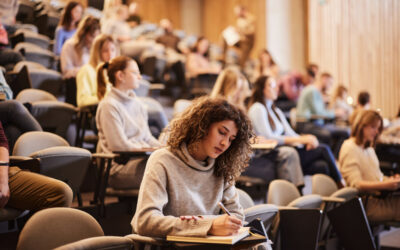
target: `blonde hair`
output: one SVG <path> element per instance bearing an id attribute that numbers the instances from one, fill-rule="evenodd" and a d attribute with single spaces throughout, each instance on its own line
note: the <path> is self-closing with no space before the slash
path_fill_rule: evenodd
<path id="1" fill-rule="evenodd" d="M 232 183 L 237 179 L 247 166 L 252 150 L 250 145 L 250 141 L 254 136 L 251 124 L 244 112 L 224 99 L 220 98 L 201 97 L 193 102 L 186 112 L 183 112 L 171 122 L 167 132 L 169 132 L 169 137 L 167 143 L 170 147 L 172 151 L 180 150 L 181 145 L 185 142 L 187 146 L 200 141 L 206 137 L 212 124 L 218 122 L 229 120 L 234 122 L 238 130 L 236 137 L 232 142 L 228 149 L 215 160 L 214 174 L 219 177 L 223 176 L 226 182 Z"/>
<path id="2" fill-rule="evenodd" d="M 210 97 L 214 98 L 219 96 L 225 98 L 233 104 L 245 110 L 245 106 L 244 101 L 250 94 L 249 84 L 247 80 L 241 72 L 235 68 L 231 67 L 222 71 L 219 75 L 213 88 L 211 92 Z M 242 89 L 237 97 L 233 96 L 238 89 L 238 81 L 241 80 L 245 83 Z"/>
<path id="3" fill-rule="evenodd" d="M 102 34 L 97 37 L 96 38 L 92 46 L 90 51 L 90 55 L 89 64 L 93 66 L 95 68 L 103 61 L 101 58 L 101 52 L 103 45 L 104 45 L 108 42 L 110 42 L 114 44 L 117 48 L 117 45 L 115 41 L 112 37 L 112 36 L 104 34 Z"/>

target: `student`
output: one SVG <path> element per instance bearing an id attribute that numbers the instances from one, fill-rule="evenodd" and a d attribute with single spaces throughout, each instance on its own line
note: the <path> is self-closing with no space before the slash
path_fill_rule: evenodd
<path id="1" fill-rule="evenodd" d="M 343 110 L 344 112 L 344 116 L 343 114 L 342 119 L 347 121 L 349 117 L 353 111 L 353 109 L 347 102 L 348 91 L 346 87 L 342 85 L 338 85 L 335 90 L 330 103 L 330 107 L 334 110 Z"/>
<path id="2" fill-rule="evenodd" d="M 276 78 L 279 76 L 279 67 L 278 67 L 269 51 L 265 49 L 264 49 L 259 53 L 258 60 L 258 64 L 259 62 L 257 74 L 258 77 L 263 75 L 267 75 Z"/>
<path id="3" fill-rule="evenodd" d="M 186 66 L 189 77 L 195 77 L 201 74 L 218 74 L 221 69 L 219 66 L 211 64 L 211 63 L 207 57 L 209 48 L 209 41 L 204 37 L 199 37 L 196 43 L 193 48 L 192 53 L 189 54 L 187 58 Z"/>
<path id="4" fill-rule="evenodd" d="M 263 151 L 257 151 L 250 161 L 250 165 L 243 174 L 249 176 L 262 178 L 268 183 L 277 177 L 278 178 L 285 179 L 293 183 L 301 189 L 304 185 L 303 175 L 298 154 L 292 147 L 283 146 L 267 152 Z M 215 97 L 221 96 L 236 106 L 246 112 L 245 101 L 251 93 L 248 82 L 240 71 L 234 68 L 227 68 L 219 75 L 210 96 Z M 270 138 L 266 137 L 258 136 L 257 139 L 260 142 L 271 142 Z M 274 169 L 276 169 L 276 177 Z"/>
<path id="5" fill-rule="evenodd" d="M 73 193 L 69 186 L 63 182 L 49 177 L 27 171 L 23 171 L 17 167 L 13 166 L 9 166 L 9 151 L 7 139 L 4 133 L 1 121 L 0 122 L 0 209 L 7 206 L 22 210 L 28 210 L 37 211 L 45 208 L 54 207 L 68 207 L 72 204 Z"/>
<path id="6" fill-rule="evenodd" d="M 133 231 L 141 235 L 156 237 L 163 237 L 167 235 L 203 236 L 210 235 L 231 235 L 237 233 L 243 222 L 243 210 L 239 203 L 239 197 L 233 183 L 245 168 L 250 157 L 251 149 L 250 140 L 253 135 L 251 125 L 248 119 L 242 111 L 221 98 L 200 98 L 186 111 L 171 122 L 169 138 L 167 142 L 168 147 L 156 151 L 150 156 L 140 190 L 136 212 L 132 222 Z M 222 202 L 233 216 L 221 215 L 218 202 Z"/>
<path id="7" fill-rule="evenodd" d="M 96 38 L 90 51 L 90 57 L 89 62 L 82 67 L 78 72 L 76 81 L 77 83 L 77 103 L 78 107 L 99 103 L 99 99 L 97 95 L 97 84 L 96 69 L 99 64 L 103 62 L 107 62 L 116 57 L 117 53 L 117 49 L 116 44 L 112 37 L 108 35 L 102 34 Z M 104 89 L 104 94 L 106 91 Z"/>
<path id="8" fill-rule="evenodd" d="M 372 193 L 378 191 L 392 191 L 400 189 L 400 179 L 399 175 L 389 177 L 384 175 L 380 170 L 378 159 L 373 148 L 379 135 L 382 131 L 383 123 L 381 116 L 375 111 L 367 110 L 361 112 L 357 118 L 352 128 L 351 137 L 344 142 L 340 151 L 339 160 L 340 169 L 347 184 L 358 189 L 363 192 Z M 387 195 L 389 196 L 377 198 L 373 196 L 369 197 L 366 203 L 366 210 L 368 219 L 375 221 L 400 221 L 400 196 L 394 195 Z"/>
<path id="9" fill-rule="evenodd" d="M 369 92 L 365 91 L 363 91 L 359 93 L 357 99 L 357 104 L 353 112 L 349 118 L 349 122 L 351 126 L 356 119 L 359 113 L 360 113 L 365 110 L 369 110 L 371 105 L 370 100 L 370 96 Z"/>
<path id="10" fill-rule="evenodd" d="M 80 68 L 89 61 L 89 52 L 93 42 L 96 36 L 100 34 L 100 24 L 98 19 L 91 16 L 86 16 L 80 23 L 74 36 L 67 40 L 63 46 L 61 52 L 60 60 L 61 66 L 61 71 L 64 78 L 67 79 L 76 77 L 77 74 Z"/>
<path id="11" fill-rule="evenodd" d="M 262 76 L 256 80 L 250 101 L 248 114 L 253 124 L 257 135 L 276 140 L 282 145 L 294 145 L 300 157 L 301 165 L 304 175 L 311 175 L 317 173 L 323 173 L 331 176 L 336 182 L 339 187 L 343 186 L 341 182 L 341 176 L 335 162 L 335 159 L 329 147 L 319 143 L 316 137 L 310 134 L 302 135 L 298 135 L 290 126 L 281 110 L 274 105 L 274 101 L 277 99 L 278 91 L 276 82 L 272 77 Z"/>
<path id="12" fill-rule="evenodd" d="M 96 115 L 96 122 L 98 130 L 99 142 L 98 148 L 100 152 L 111 153 L 114 151 L 126 151 L 143 148 L 152 148 L 161 146 L 157 139 L 152 136 L 148 123 L 148 117 L 147 112 L 143 104 L 136 96 L 133 90 L 138 87 L 141 76 L 136 62 L 128 57 L 120 56 L 100 65 L 97 74 L 98 85 L 104 87 L 106 84 L 106 72 L 108 80 L 112 85 L 111 90 L 99 103 Z M 110 172 L 109 185 L 117 189 L 139 188 L 143 175 L 147 157 L 131 159 L 126 165 L 118 164 L 114 162 Z"/>
<path id="13" fill-rule="evenodd" d="M 60 55 L 62 47 L 66 40 L 67 40 L 73 36 L 75 32 L 82 17 L 83 10 L 83 6 L 78 2 L 74 1 L 70 1 L 65 7 L 58 26 L 56 29 L 55 34 L 54 52 L 56 55 Z"/>

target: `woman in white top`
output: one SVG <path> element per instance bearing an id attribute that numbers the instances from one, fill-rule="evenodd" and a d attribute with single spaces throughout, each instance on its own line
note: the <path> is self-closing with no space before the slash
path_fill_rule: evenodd
<path id="1" fill-rule="evenodd" d="M 280 145 L 289 145 L 294 146 L 300 156 L 301 166 L 305 175 L 320 173 L 326 174 L 332 177 L 336 182 L 339 187 L 343 186 L 341 182 L 342 179 L 331 150 L 327 145 L 320 144 L 315 136 L 311 135 L 298 135 L 290 126 L 281 110 L 274 105 L 274 101 L 278 98 L 278 89 L 275 81 L 272 77 L 262 76 L 255 82 L 251 98 L 250 98 L 248 114 L 252 122 L 257 135 L 277 140 Z"/>
<path id="2" fill-rule="evenodd" d="M 106 82 L 106 72 L 108 80 L 112 85 L 111 91 L 107 95 L 99 104 L 96 115 L 96 122 L 98 130 L 99 142 L 98 148 L 100 152 L 111 153 L 114 151 L 126 151 L 143 148 L 152 148 L 161 146 L 158 140 L 152 136 L 148 123 L 148 115 L 143 103 L 137 97 L 133 90 L 138 87 L 141 76 L 136 62 L 130 58 L 123 56 L 119 56 L 108 62 L 104 63 L 99 66 L 97 78 L 99 85 L 105 86 Z M 117 189 L 139 188 L 144 172 L 147 157 L 132 159 L 124 165 L 113 163 L 110 174 L 109 185 Z"/>
<path id="3" fill-rule="evenodd" d="M 73 37 L 72 37 L 65 42 L 62 48 L 60 57 L 61 69 L 62 74 L 65 79 L 74 78 L 77 74 L 80 68 L 89 61 L 89 52 L 93 42 L 96 36 L 100 34 L 100 23 L 98 19 L 91 16 L 86 16 L 79 24 L 76 32 Z"/>
<path id="4" fill-rule="evenodd" d="M 347 102 L 347 96 L 348 91 L 346 87 L 342 85 L 338 85 L 336 88 L 331 100 L 330 107 L 336 111 L 339 110 L 344 113 L 341 119 L 346 120 L 348 120 L 350 115 L 353 111 L 353 108 Z"/>
<path id="5" fill-rule="evenodd" d="M 250 167 L 242 174 L 254 177 L 259 177 L 263 179 L 268 183 L 275 178 L 280 178 L 285 179 L 293 183 L 301 189 L 304 185 L 303 175 L 298 154 L 292 147 L 279 147 L 270 151 L 258 150 L 250 162 Z M 238 69 L 232 67 L 224 70 L 219 75 L 211 93 L 211 97 L 223 97 L 240 109 L 246 112 L 245 101 L 251 93 L 248 81 Z M 272 141 L 269 138 L 258 136 L 257 141 L 261 143 L 268 143 Z"/>
<path id="6" fill-rule="evenodd" d="M 340 151 L 339 158 L 340 169 L 346 182 L 349 186 L 356 187 L 361 191 L 369 193 L 398 190 L 400 187 L 400 176 L 396 174 L 395 176 L 384 176 L 380 169 L 378 159 L 374 149 L 375 144 L 378 137 L 382 131 L 382 117 L 375 111 L 367 110 L 361 112 L 357 117 L 352 128 L 351 137 L 344 142 Z M 389 193 L 386 197 L 382 196 L 379 198 L 371 196 L 367 199 L 366 208 L 367 216 L 370 220 L 377 221 L 400 221 L 400 196 L 396 195 L 392 197 Z"/>

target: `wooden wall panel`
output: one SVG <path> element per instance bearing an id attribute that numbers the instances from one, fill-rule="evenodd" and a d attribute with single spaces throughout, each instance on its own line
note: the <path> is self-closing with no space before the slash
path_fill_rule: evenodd
<path id="1" fill-rule="evenodd" d="M 203 35 L 213 42 L 218 43 L 222 42 L 221 32 L 230 25 L 235 25 L 236 21 L 234 11 L 234 7 L 239 4 L 246 6 L 250 12 L 256 17 L 256 40 L 252 52 L 252 56 L 255 57 L 261 49 L 266 47 L 266 20 L 265 16 L 266 8 L 266 0 L 203 0 L 203 12 L 202 25 Z"/>
<path id="2" fill-rule="evenodd" d="M 139 8 L 138 9 L 138 14 L 143 18 L 141 19 L 149 22 L 158 24 L 161 19 L 166 18 L 171 20 L 175 28 L 181 28 L 181 5 L 180 0 L 135 0 L 134 2 L 138 3 Z M 132 1 L 127 1 L 130 2 Z"/>
<path id="3" fill-rule="evenodd" d="M 308 0 L 308 39 L 309 43 L 308 52 L 309 62 L 314 62 L 320 65 L 321 71 L 327 71 L 333 74 L 337 83 L 342 83 L 349 88 L 350 95 L 355 99 L 359 91 L 368 90 L 372 98 L 372 107 L 381 109 L 383 117 L 394 117 L 400 105 L 400 51 L 399 47 L 400 35 L 400 0 L 362 0 L 328 0 L 324 1 Z"/>

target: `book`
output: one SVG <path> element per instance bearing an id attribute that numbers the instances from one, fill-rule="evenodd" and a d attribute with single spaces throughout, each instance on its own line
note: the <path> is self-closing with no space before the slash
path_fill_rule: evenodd
<path id="1" fill-rule="evenodd" d="M 259 143 L 253 144 L 251 145 L 252 149 L 273 149 L 277 146 L 277 142 L 272 142 L 268 143 Z"/>
<path id="2" fill-rule="evenodd" d="M 229 236 L 214 236 L 198 237 L 184 236 L 180 236 L 168 235 L 166 239 L 168 241 L 181 242 L 198 243 L 219 244 L 232 245 L 249 235 L 249 227 L 242 227 L 237 234 Z"/>

